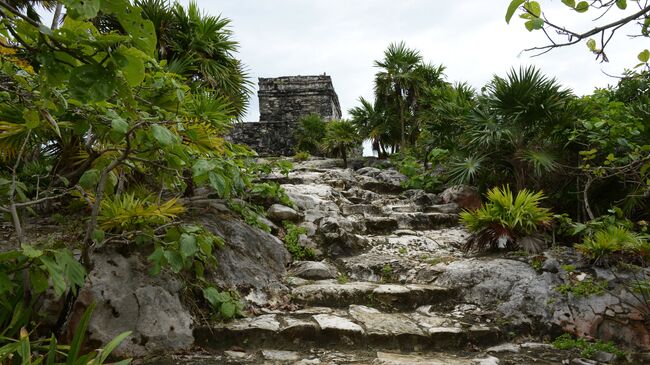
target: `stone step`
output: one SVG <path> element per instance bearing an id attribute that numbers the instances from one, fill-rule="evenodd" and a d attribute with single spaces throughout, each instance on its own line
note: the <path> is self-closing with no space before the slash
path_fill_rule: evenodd
<path id="1" fill-rule="evenodd" d="M 455 204 L 429 205 L 424 207 L 416 204 L 390 204 L 383 206 L 376 203 L 371 204 L 363 203 L 357 204 L 341 204 L 340 208 L 342 215 L 346 216 L 355 215 L 361 215 L 365 217 L 384 217 L 396 213 L 411 213 L 415 214 L 420 213 L 432 213 L 455 214 L 459 213 L 459 207 Z"/>
<path id="2" fill-rule="evenodd" d="M 292 290 L 292 301 L 298 304 L 310 306 L 346 307 L 353 304 L 365 304 L 388 310 L 412 310 L 423 305 L 440 303 L 453 298 L 455 293 L 450 289 L 433 285 L 426 285 L 410 284 L 406 285 L 388 284 L 382 284 L 367 282 L 354 282 L 342 284 L 331 281 L 321 281 L 316 283 L 298 286 Z"/>
<path id="3" fill-rule="evenodd" d="M 490 365 L 499 364 L 498 358 L 485 354 L 476 353 L 472 354 L 462 353 L 458 354 L 452 353 L 404 353 L 380 351 L 349 350 L 345 351 L 316 349 L 303 349 L 303 351 L 290 351 L 266 348 L 246 351 L 242 349 L 228 350 L 202 354 L 183 354 L 177 355 L 172 358 L 158 358 L 146 365 L 225 365 L 258 364 L 270 365 L 280 364 L 284 365 L 341 364 L 370 365 Z M 545 365 L 550 364 L 544 361 Z"/>
<path id="4" fill-rule="evenodd" d="M 428 230 L 434 230 L 452 227 L 458 224 L 458 214 L 440 213 L 434 212 L 430 213 L 418 212 L 411 213 L 397 212 L 393 212 L 386 216 L 369 216 L 364 219 L 367 234 L 382 235 L 389 234 L 399 230 L 413 230 L 417 231 Z"/>
<path id="5" fill-rule="evenodd" d="M 386 350 L 397 349 L 402 351 L 445 350 L 464 348 L 469 345 L 482 346 L 498 343 L 500 335 L 498 330 L 492 327 L 468 323 L 435 314 L 414 312 L 404 313 L 388 313 L 366 306 L 352 305 L 346 310 L 337 310 L 329 308 L 311 308 L 299 311 L 263 315 L 256 317 L 240 319 L 207 327 L 200 327 L 194 330 L 197 345 L 212 349 L 225 349 L 235 346 L 242 348 L 274 348 L 280 350 L 298 350 L 308 348 L 362 349 L 361 348 Z"/>

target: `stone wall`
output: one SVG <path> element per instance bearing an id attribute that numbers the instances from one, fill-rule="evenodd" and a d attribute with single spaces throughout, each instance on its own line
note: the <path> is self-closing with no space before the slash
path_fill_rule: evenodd
<path id="1" fill-rule="evenodd" d="M 330 76 L 321 75 L 317 76 L 290 76 L 274 78 L 259 78 L 259 92 L 260 122 L 236 123 L 227 138 L 236 143 L 248 145 L 261 156 L 289 156 L 295 153 L 293 148 L 295 143 L 293 135 L 299 119 L 310 114 L 317 114 L 326 120 L 340 119 L 342 115 L 338 97 L 334 89 Z"/>
<path id="2" fill-rule="evenodd" d="M 228 139 L 234 142 L 247 145 L 257 152 L 261 156 L 290 156 L 294 154 L 293 148 L 295 143 L 293 136 L 293 132 L 297 126 L 297 122 L 281 121 L 275 121 L 273 122 L 256 122 L 238 123 L 234 124 L 228 137 Z"/>
<path id="3" fill-rule="evenodd" d="M 274 78 L 259 78 L 259 89 L 260 121 L 297 121 L 302 117 L 311 114 L 317 114 L 328 120 L 341 119 L 341 107 L 330 76 L 322 75 L 318 76 L 293 76 Z"/>

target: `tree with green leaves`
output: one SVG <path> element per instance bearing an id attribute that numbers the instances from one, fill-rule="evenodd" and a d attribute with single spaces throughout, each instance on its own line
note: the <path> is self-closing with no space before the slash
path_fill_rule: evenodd
<path id="1" fill-rule="evenodd" d="M 354 124 L 346 120 L 334 120 L 327 123 L 325 136 L 322 142 L 322 149 L 328 153 L 342 158 L 344 163 L 344 167 L 347 168 L 348 157 L 348 153 L 355 148 L 360 147 L 362 139 L 354 125 Z"/>
<path id="2" fill-rule="evenodd" d="M 631 37 L 650 38 L 650 3 L 642 0 L 621 0 L 587 1 L 561 0 L 568 11 L 572 11 L 578 14 L 586 13 L 591 15 L 595 23 L 593 28 L 584 31 L 573 29 L 569 26 L 556 22 L 549 14 L 545 13 L 540 2 L 529 0 L 512 0 L 508 7 L 505 18 L 508 24 L 516 13 L 524 20 L 524 25 L 528 31 L 540 31 L 544 33 L 549 41 L 547 45 L 539 46 L 526 49 L 526 51 L 534 52 L 538 55 L 546 53 L 557 48 L 575 45 L 585 41 L 590 52 L 594 53 L 598 61 L 607 62 L 609 58 L 605 50 L 619 30 L 629 24 L 635 25 L 637 30 Z M 650 50 L 644 49 L 638 54 L 639 66 L 650 67 Z M 606 20 L 605 15 L 620 10 L 621 16 L 614 21 Z"/>
<path id="3" fill-rule="evenodd" d="M 321 143 L 326 133 L 326 123 L 320 115 L 316 114 L 311 114 L 301 118 L 298 122 L 297 128 L 294 133 L 294 137 L 296 141 L 296 149 L 299 151 L 303 151 L 308 152 L 313 155 L 318 155 L 320 152 Z"/>
<path id="4" fill-rule="evenodd" d="M 209 97 L 216 99 L 222 98 L 228 102 L 237 117 L 241 117 L 245 114 L 251 92 L 251 85 L 244 64 L 234 56 L 239 44 L 233 39 L 229 19 L 203 13 L 194 0 L 186 7 L 177 2 L 173 3 L 167 0 L 138 0 L 134 3 L 142 9 L 143 17 L 153 23 L 157 38 L 156 53 L 159 61 L 165 60 L 169 71 L 182 75 L 194 88 L 211 89 Z"/>
<path id="5" fill-rule="evenodd" d="M 54 29 L 41 23 L 6 1 L 0 0 L 0 212 L 13 226 L 12 239 L 0 248 L 0 347 L 10 337 L 17 338 L 21 328 L 39 319 L 37 306 L 40 297 L 51 289 L 55 295 L 73 300 L 92 265 L 96 248 L 114 245 L 131 245 L 147 251 L 153 274 L 166 270 L 185 278 L 196 288 L 201 288 L 215 310 L 234 315 L 232 300 L 217 301 L 203 273 L 216 263 L 212 252 L 222 244 L 222 239 L 202 227 L 184 222 L 181 215 L 188 210 L 183 195 L 189 183 L 209 187 L 222 199 L 240 196 L 253 189 L 252 174 L 260 168 L 251 161 L 252 153 L 246 148 L 228 143 L 221 136 L 238 114 L 227 99 L 211 97 L 212 89 L 203 89 L 157 60 L 157 38 L 154 24 L 143 16 L 142 9 L 125 0 L 70 0 L 64 2 L 66 16 L 60 27 Z M 60 229 L 73 237 L 53 246 L 40 241 L 24 224 L 27 219 L 38 221 L 54 209 L 81 223 Z M 118 31 L 105 25 L 106 18 L 119 25 Z M 74 257 L 73 250 L 81 252 L 80 259 Z"/>

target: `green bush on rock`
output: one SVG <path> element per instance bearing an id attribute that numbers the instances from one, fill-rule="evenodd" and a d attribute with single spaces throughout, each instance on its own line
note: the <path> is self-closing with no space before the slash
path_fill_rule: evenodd
<path id="1" fill-rule="evenodd" d="M 540 230 L 549 226 L 552 220 L 552 216 L 549 209 L 540 207 L 540 202 L 545 198 L 541 192 L 534 193 L 525 189 L 520 191 L 515 197 L 508 186 L 501 188 L 496 187 L 490 190 L 487 195 L 488 201 L 475 211 L 466 211 L 461 214 L 461 220 L 471 233 L 464 247 L 464 251 L 484 251 L 502 249 L 514 249 L 520 247 L 530 253 L 540 253 L 543 248 L 543 238 L 538 234 Z"/>

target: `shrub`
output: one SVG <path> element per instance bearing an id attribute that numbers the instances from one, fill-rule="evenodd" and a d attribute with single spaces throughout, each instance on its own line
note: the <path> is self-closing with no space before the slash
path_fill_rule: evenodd
<path id="1" fill-rule="evenodd" d="M 563 350 L 571 350 L 576 349 L 581 351 L 581 356 L 588 358 L 593 358 L 596 353 L 601 351 L 613 354 L 618 358 L 623 358 L 626 354 L 610 342 L 589 342 L 584 339 L 575 339 L 569 334 L 565 334 L 560 336 L 553 341 L 553 346 L 558 349 Z"/>
<path id="2" fill-rule="evenodd" d="M 472 234 L 464 246 L 464 250 L 486 251 L 506 248 L 509 249 L 522 248 L 530 253 L 538 253 L 542 251 L 543 241 L 539 231 L 549 226 L 553 217 L 549 210 L 538 206 L 545 196 L 540 192 L 533 193 L 525 189 L 521 190 L 515 198 L 509 187 L 503 188 L 494 188 L 487 193 L 488 202 L 475 211 L 466 211 L 461 214 L 461 220 Z"/>
<path id="3" fill-rule="evenodd" d="M 311 156 L 309 152 L 303 151 L 299 151 L 293 156 L 293 160 L 299 162 L 303 162 L 308 160 Z"/>
<path id="4" fill-rule="evenodd" d="M 576 245 L 576 248 L 591 262 L 597 265 L 605 265 L 614 262 L 638 262 L 642 264 L 646 263 L 650 256 L 650 244 L 648 240 L 631 231 L 624 227 L 612 225 L 593 233 L 593 235 L 586 237 L 581 244 Z"/>
<path id="5" fill-rule="evenodd" d="M 298 123 L 298 127 L 295 132 L 294 136 L 296 140 L 296 148 L 301 151 L 306 151 L 312 154 L 318 154 L 320 151 L 320 145 L 326 134 L 326 127 L 327 123 L 317 114 L 312 114 L 300 119 Z"/>

